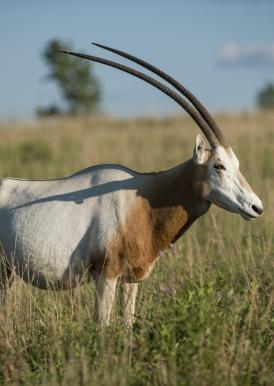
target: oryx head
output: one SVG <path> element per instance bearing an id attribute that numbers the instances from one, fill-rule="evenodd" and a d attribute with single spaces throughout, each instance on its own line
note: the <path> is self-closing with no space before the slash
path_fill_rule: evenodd
<path id="1" fill-rule="evenodd" d="M 229 211 L 239 213 L 243 218 L 248 219 L 257 217 L 262 213 L 263 209 L 261 201 L 252 190 L 239 170 L 239 161 L 230 147 L 226 145 L 223 135 L 213 118 L 202 104 L 192 93 L 176 80 L 158 68 L 132 55 L 119 50 L 98 44 L 93 43 L 94 45 L 114 53 L 132 61 L 138 64 L 159 76 L 176 89 L 191 102 L 191 104 L 175 91 L 151 77 L 141 72 L 124 65 L 106 59 L 84 54 L 66 51 L 60 51 L 68 54 L 80 57 L 118 69 L 141 79 L 155 87 L 173 99 L 188 112 L 201 129 L 211 146 L 212 150 L 208 151 L 205 148 L 205 144 L 201 136 L 197 136 L 194 151 L 193 159 L 194 163 L 204 167 L 206 176 L 204 181 L 203 198 Z"/>
<path id="2" fill-rule="evenodd" d="M 203 194 L 203 198 L 231 212 L 239 213 L 246 220 L 259 217 L 262 214 L 263 208 L 261 201 L 251 188 L 239 169 L 239 162 L 232 149 L 228 145 L 217 144 L 210 150 L 205 150 L 205 143 L 200 134 L 196 138 L 193 157 L 194 162 L 204 167 L 206 170 L 204 181 Z"/>

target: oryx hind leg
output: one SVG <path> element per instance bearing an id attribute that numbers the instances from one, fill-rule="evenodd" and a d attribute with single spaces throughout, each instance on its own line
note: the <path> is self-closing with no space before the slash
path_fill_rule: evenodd
<path id="1" fill-rule="evenodd" d="M 0 256 L 0 304 L 3 304 L 5 301 L 7 294 L 7 292 L 12 283 L 12 278 L 13 278 L 12 274 L 12 270 L 8 265 L 3 256 Z"/>

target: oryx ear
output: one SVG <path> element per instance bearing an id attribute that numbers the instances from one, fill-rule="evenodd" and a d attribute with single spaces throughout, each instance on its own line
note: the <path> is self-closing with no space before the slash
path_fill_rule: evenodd
<path id="1" fill-rule="evenodd" d="M 207 159 L 206 155 L 205 146 L 205 142 L 200 134 L 199 133 L 196 137 L 194 150 L 193 151 L 193 161 L 197 164 L 203 164 L 206 160 Z"/>

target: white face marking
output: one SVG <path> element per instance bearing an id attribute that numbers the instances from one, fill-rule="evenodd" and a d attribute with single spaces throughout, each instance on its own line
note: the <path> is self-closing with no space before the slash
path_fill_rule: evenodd
<path id="1" fill-rule="evenodd" d="M 239 170 L 239 162 L 232 149 L 229 147 L 218 146 L 214 151 L 208 166 L 208 177 L 209 189 L 208 200 L 225 209 L 231 212 L 239 213 L 244 219 L 249 219 L 258 217 L 262 213 L 263 207 L 261 201 L 253 191 Z"/>

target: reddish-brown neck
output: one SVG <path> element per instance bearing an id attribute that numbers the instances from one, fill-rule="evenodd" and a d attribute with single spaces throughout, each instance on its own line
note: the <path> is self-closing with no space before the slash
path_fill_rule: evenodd
<path id="1" fill-rule="evenodd" d="M 195 165 L 191 159 L 185 163 L 167 171 L 148 175 L 139 175 L 142 181 L 138 183 L 137 193 L 130 214 L 123 225 L 123 231 L 118 233 L 112 240 L 107 249 L 107 253 L 110 258 L 107 269 L 109 277 L 116 277 L 123 272 L 123 280 L 129 281 L 134 280 L 143 280 L 150 272 L 156 259 L 159 255 L 159 252 L 166 249 L 182 235 L 196 219 L 208 210 L 210 203 L 202 199 L 201 188 L 203 185 L 206 169 Z"/>
<path id="2" fill-rule="evenodd" d="M 141 192 L 141 195 L 146 198 L 149 206 L 150 218 L 152 230 L 152 236 L 154 248 L 158 250 L 163 250 L 178 239 L 192 224 L 195 220 L 207 211 L 210 207 L 210 203 L 202 199 L 201 187 L 202 187 L 206 171 L 204 167 L 196 165 L 191 159 L 185 163 L 161 173 L 155 174 L 144 188 L 144 192 Z"/>

